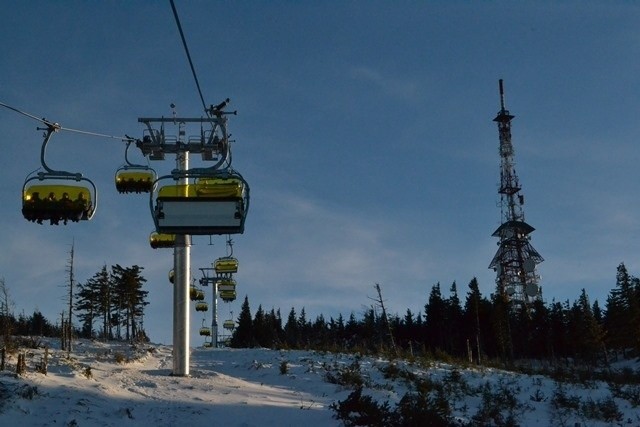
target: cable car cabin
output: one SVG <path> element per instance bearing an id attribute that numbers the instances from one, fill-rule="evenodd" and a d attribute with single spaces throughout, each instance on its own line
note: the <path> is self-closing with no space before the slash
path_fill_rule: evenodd
<path id="1" fill-rule="evenodd" d="M 232 320 L 225 320 L 223 324 L 223 328 L 229 330 L 233 330 L 235 327 L 235 322 Z"/>
<path id="2" fill-rule="evenodd" d="M 152 191 L 154 182 L 156 178 L 156 174 L 152 169 L 146 168 L 136 168 L 128 167 L 126 168 L 122 168 L 117 171 L 115 177 L 115 183 L 117 191 L 121 193 L 148 193 Z"/>
<path id="3" fill-rule="evenodd" d="M 206 348 L 211 348 L 213 347 L 213 343 L 210 341 L 206 341 L 203 343 L 203 347 Z"/>
<path id="4" fill-rule="evenodd" d="M 201 302 L 197 302 L 195 306 L 195 310 L 200 312 L 204 312 L 208 311 L 208 305 L 206 302 L 200 301 Z"/>
<path id="5" fill-rule="evenodd" d="M 222 274 L 237 273 L 238 269 L 238 259 L 231 257 L 223 257 L 215 260 L 214 264 L 214 268 L 217 274 Z"/>
<path id="6" fill-rule="evenodd" d="M 22 211 L 23 215 L 27 220 L 41 224 L 44 220 L 49 220 L 52 225 L 57 225 L 61 220 L 65 225 L 69 221 L 76 222 L 83 220 L 89 220 L 93 215 L 95 208 L 92 203 L 92 194 L 89 187 L 74 185 L 54 185 L 39 184 L 32 185 L 23 190 Z"/>
<path id="7" fill-rule="evenodd" d="M 199 334 L 202 336 L 211 336 L 211 329 L 208 327 L 201 327 L 199 331 Z"/>
<path id="8" fill-rule="evenodd" d="M 236 282 L 234 279 L 226 278 L 221 278 L 216 281 L 218 291 L 221 292 L 235 292 L 236 290 Z"/>
<path id="9" fill-rule="evenodd" d="M 236 298 L 236 291 L 222 291 L 224 292 L 220 292 L 220 298 L 225 302 L 231 302 L 235 300 Z"/>
<path id="10" fill-rule="evenodd" d="M 172 185 L 161 187 L 158 192 L 154 214 L 156 228 L 159 233 L 201 235 L 237 234 L 243 233 L 246 214 L 246 195 L 243 181 L 236 178 L 208 178 L 199 180 L 194 184 Z"/>
<path id="11" fill-rule="evenodd" d="M 163 234 L 155 232 L 152 232 L 149 238 L 151 248 L 155 249 L 164 248 L 174 248 L 176 243 L 176 236 L 173 234 Z"/>
<path id="12" fill-rule="evenodd" d="M 203 301 L 205 297 L 204 292 L 200 289 L 194 286 L 190 286 L 190 299 L 193 301 Z"/>

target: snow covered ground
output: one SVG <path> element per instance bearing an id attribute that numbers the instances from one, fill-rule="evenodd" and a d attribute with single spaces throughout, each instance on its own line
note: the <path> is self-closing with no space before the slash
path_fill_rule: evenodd
<path id="1" fill-rule="evenodd" d="M 350 380 L 362 381 L 365 395 L 371 396 L 378 402 L 388 401 L 392 409 L 408 391 L 415 390 L 416 379 L 422 379 L 424 384 L 442 384 L 457 420 L 463 425 L 489 406 L 502 408 L 504 420 L 511 414 L 521 426 L 604 426 L 611 425 L 640 426 L 640 388 L 637 384 L 622 387 L 614 394 L 607 383 L 592 381 L 561 384 L 545 376 L 517 374 L 489 368 L 475 369 L 459 368 L 439 363 L 422 364 L 397 361 L 391 365 L 386 360 L 352 355 L 301 351 L 281 351 L 262 349 L 191 349 L 190 377 L 172 377 L 171 346 L 147 344 L 134 347 L 125 343 L 104 343 L 82 340 L 75 342 L 70 359 L 52 340 L 46 376 L 34 369 L 45 353 L 42 348 L 27 350 L 27 372 L 20 376 L 15 375 L 16 355 L 8 357 L 6 369 L 0 373 L 0 426 L 267 426 L 324 426 L 341 425 L 330 405 L 347 398 L 354 388 Z M 588 418 L 588 408 L 595 410 L 613 402 L 622 416 L 614 422 Z M 634 362 L 631 369 L 640 376 L 640 363 Z"/>

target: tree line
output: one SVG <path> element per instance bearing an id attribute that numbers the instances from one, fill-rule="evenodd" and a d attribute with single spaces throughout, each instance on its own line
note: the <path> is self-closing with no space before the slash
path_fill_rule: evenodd
<path id="1" fill-rule="evenodd" d="M 358 318 L 353 312 L 346 319 L 341 315 L 327 319 L 321 314 L 312 320 L 308 319 L 304 307 L 298 312 L 293 306 L 284 319 L 279 309 L 264 310 L 261 304 L 252 315 L 248 297 L 244 299 L 231 340 L 231 347 L 252 347 L 354 351 L 373 353 L 394 349 L 405 354 L 446 356 L 480 361 L 484 358 L 508 360 L 523 359 L 575 359 L 594 364 L 619 355 L 624 357 L 640 355 L 640 279 L 629 274 L 623 262 L 616 269 L 615 286 L 610 290 L 603 308 L 596 299 L 592 304 L 584 288 L 575 301 L 538 301 L 525 305 L 515 305 L 499 288 L 487 298 L 480 293 L 478 281 L 474 278 L 469 282 L 465 293 L 461 298 L 456 281 L 449 288 L 446 296 L 439 282 L 432 286 L 423 310 L 415 314 L 408 308 L 403 315 L 395 314 L 385 319 L 379 306 L 366 307 Z M 115 264 L 109 271 L 106 265 L 87 281 L 78 285 L 74 298 L 74 310 L 79 323 L 74 329 L 75 336 L 108 340 L 115 339 L 147 339 L 143 324 L 148 291 L 143 290 L 145 280 L 140 266 L 124 267 Z M 6 340 L 11 335 L 58 336 L 61 332 L 59 324 L 49 321 L 37 310 L 30 316 L 12 314 L 5 280 L 0 280 L 0 336 Z"/>
<path id="2" fill-rule="evenodd" d="M 640 355 L 640 279 L 629 274 L 623 262 L 617 268 L 615 286 L 609 293 L 603 309 L 597 300 L 592 304 L 584 288 L 574 303 L 553 300 L 548 304 L 540 300 L 524 305 L 517 305 L 510 301 L 506 294 L 498 289 L 488 298 L 480 293 L 478 282 L 474 277 L 469 283 L 463 301 L 454 281 L 446 297 L 439 282 L 432 286 L 423 312 L 414 313 L 408 309 L 404 315 L 392 315 L 386 320 L 377 306 L 366 308 L 359 319 L 353 313 L 346 319 L 341 315 L 327 319 L 321 314 L 313 320 L 308 319 L 304 307 L 297 313 L 293 307 L 284 320 L 279 309 L 264 310 L 261 305 L 252 316 L 248 296 L 244 299 L 231 340 L 231 347 L 255 347 L 328 350 L 333 351 L 358 351 L 372 353 L 391 350 L 392 345 L 405 354 L 427 354 L 469 359 L 477 362 L 485 358 L 508 361 L 518 359 L 542 359 L 546 360 L 573 359 L 592 364 L 607 361 L 609 357 Z"/>
<path id="3" fill-rule="evenodd" d="M 117 264 L 108 269 L 106 265 L 85 282 L 77 284 L 77 289 L 73 296 L 73 308 L 80 325 L 73 324 L 73 336 L 84 338 L 94 338 L 106 340 L 148 340 L 143 324 L 144 308 L 148 305 L 147 298 L 148 291 L 142 289 L 146 280 L 141 273 L 143 268 L 136 265 L 127 268 Z M 16 317 L 12 310 L 8 290 L 4 280 L 0 278 L 0 334 L 5 345 L 10 342 L 12 335 L 27 336 L 60 336 L 62 332 L 61 322 L 53 322 L 45 318 L 38 309 L 30 317 L 22 313 Z"/>

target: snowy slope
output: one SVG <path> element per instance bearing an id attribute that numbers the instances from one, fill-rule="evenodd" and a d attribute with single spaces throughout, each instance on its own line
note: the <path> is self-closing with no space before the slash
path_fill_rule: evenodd
<path id="1" fill-rule="evenodd" d="M 261 349 L 192 349 L 190 377 L 172 377 L 171 346 L 148 344 L 135 347 L 122 343 L 101 343 L 82 340 L 75 342 L 71 357 L 58 349 L 50 349 L 47 375 L 34 371 L 44 352 L 41 348 L 27 350 L 27 372 L 21 376 L 14 375 L 16 358 L 12 355 L 5 370 L 0 373 L 0 426 L 44 426 L 52 425 L 75 426 L 219 426 L 322 426 L 341 425 L 328 405 L 345 399 L 353 390 L 353 386 L 336 384 L 342 373 L 356 370 L 365 386 L 364 393 L 379 402 L 388 401 L 392 408 L 413 386 L 407 378 L 419 378 L 444 385 L 456 419 L 465 424 L 492 400 L 512 398 L 510 409 L 505 409 L 504 417 L 511 413 L 522 426 L 574 425 L 579 422 L 583 426 L 602 426 L 611 425 L 640 426 L 640 409 L 634 399 L 612 398 L 622 415 L 621 421 L 613 423 L 586 418 L 583 411 L 555 410 L 551 398 L 560 388 L 566 396 L 582 402 L 600 402 L 613 397 L 607 383 L 559 384 L 545 376 L 516 374 L 493 369 L 458 369 L 446 364 L 416 364 L 397 362 L 389 369 L 389 362 L 381 359 L 305 351 L 281 351 Z M 624 389 L 639 392 L 637 386 Z"/>

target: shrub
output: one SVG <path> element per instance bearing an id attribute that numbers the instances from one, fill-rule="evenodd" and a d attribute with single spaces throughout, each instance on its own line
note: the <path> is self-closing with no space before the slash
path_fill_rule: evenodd
<path id="1" fill-rule="evenodd" d="M 396 423 L 400 426 L 420 426 L 443 427 L 452 425 L 450 405 L 443 392 L 436 392 L 434 397 L 421 393 L 408 393 L 402 398 L 397 407 L 396 412 Z"/>
<path id="2" fill-rule="evenodd" d="M 335 373 L 328 369 L 325 375 L 326 381 L 330 383 L 350 387 L 360 388 L 365 385 L 365 381 L 360 370 L 360 365 L 359 360 L 357 357 L 352 364 L 343 368 L 337 368 Z"/>
<path id="3" fill-rule="evenodd" d="M 288 372 L 288 365 L 287 361 L 281 361 L 280 366 L 280 374 L 282 375 L 286 375 Z"/>
<path id="4" fill-rule="evenodd" d="M 343 422 L 346 427 L 355 426 L 388 427 L 392 425 L 394 416 L 389 407 L 388 401 L 381 404 L 376 403 L 370 396 L 362 396 L 362 387 L 358 387 L 343 401 L 331 404 L 329 408 L 336 412 L 333 417 Z"/>

